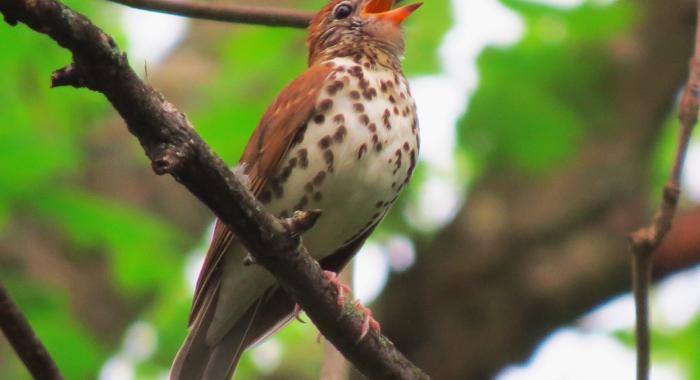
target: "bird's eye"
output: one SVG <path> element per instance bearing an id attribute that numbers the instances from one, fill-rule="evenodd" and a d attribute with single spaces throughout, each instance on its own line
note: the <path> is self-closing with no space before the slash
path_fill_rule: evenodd
<path id="1" fill-rule="evenodd" d="M 351 14 L 353 10 L 351 6 L 346 3 L 342 3 L 337 6 L 336 7 L 333 12 L 335 18 L 338 19 L 342 19 L 346 18 Z"/>

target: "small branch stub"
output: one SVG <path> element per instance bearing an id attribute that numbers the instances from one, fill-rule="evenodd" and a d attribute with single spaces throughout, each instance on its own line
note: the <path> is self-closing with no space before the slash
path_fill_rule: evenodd
<path id="1" fill-rule="evenodd" d="M 75 64 L 71 64 L 67 66 L 57 70 L 52 74 L 51 79 L 51 86 L 52 88 L 64 86 L 71 86 L 77 88 L 84 87 L 81 74 Z"/>
<path id="2" fill-rule="evenodd" d="M 299 236 L 314 226 L 318 219 L 321 215 L 322 211 L 318 209 L 313 210 L 301 211 L 295 211 L 291 217 L 280 220 L 280 222 L 290 236 L 294 238 Z"/>
<path id="3" fill-rule="evenodd" d="M 186 155 L 182 150 L 172 146 L 166 146 L 165 148 L 161 149 L 159 154 L 152 159 L 151 165 L 154 172 L 158 175 L 173 174 L 173 176 L 182 164 L 182 162 Z"/>

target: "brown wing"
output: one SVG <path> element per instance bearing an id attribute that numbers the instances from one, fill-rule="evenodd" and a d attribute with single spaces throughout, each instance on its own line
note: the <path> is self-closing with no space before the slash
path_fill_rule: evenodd
<path id="1" fill-rule="evenodd" d="M 323 64 L 310 67 L 286 87 L 266 111 L 248 143 L 240 160 L 248 177 L 251 192 L 258 197 L 269 179 L 274 176 L 282 159 L 296 136 L 312 115 L 319 95 L 332 69 L 331 65 Z M 200 311 L 202 302 L 213 277 L 217 275 L 220 259 L 236 238 L 228 226 L 217 219 L 213 237 L 197 282 L 189 323 L 193 320 Z"/>

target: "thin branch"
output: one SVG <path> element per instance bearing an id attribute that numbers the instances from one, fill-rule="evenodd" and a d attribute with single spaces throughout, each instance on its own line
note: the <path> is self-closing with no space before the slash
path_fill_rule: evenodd
<path id="1" fill-rule="evenodd" d="M 58 380 L 64 379 L 58 368 L 46 349 L 36 335 L 30 325 L 26 318 L 11 298 L 5 287 L 0 282 L 0 327 L 17 354 L 35 379 Z"/>
<path id="2" fill-rule="evenodd" d="M 300 28 L 307 28 L 313 14 L 308 12 L 293 10 L 233 5 L 209 2 L 178 0 L 107 0 L 113 2 L 140 9 L 187 17 L 234 23 Z"/>
<path id="3" fill-rule="evenodd" d="M 129 131 L 138 138 L 155 171 L 159 174 L 170 174 L 216 214 L 225 223 L 232 228 L 258 264 L 270 271 L 284 288 L 306 312 L 322 333 L 368 378 L 395 379 L 424 379 L 429 377 L 402 355 L 386 337 L 371 330 L 361 342 L 356 342 L 362 323 L 362 317 L 349 304 L 338 306 L 336 289 L 325 279 L 320 265 L 306 252 L 294 227 L 308 226 L 303 222 L 283 223 L 268 213 L 228 167 L 208 146 L 194 130 L 184 114 L 180 113 L 155 90 L 142 82 L 129 66 L 125 55 L 120 52 L 112 38 L 94 25 L 86 18 L 55 0 L 2 0 L 0 4 L 0 12 L 11 25 L 20 21 L 36 31 L 47 35 L 72 52 L 74 61 L 68 68 L 57 71 L 53 77 L 53 85 L 83 86 L 103 94 L 126 121 Z"/>
<path id="4" fill-rule="evenodd" d="M 662 201 L 653 220 L 649 226 L 641 228 L 630 235 L 630 245 L 633 256 L 633 286 L 637 321 L 635 330 L 637 350 L 637 380 L 649 380 L 650 358 L 650 345 L 648 295 L 651 280 L 652 256 L 670 229 L 677 206 L 680 193 L 680 179 L 691 135 L 698 118 L 700 78 L 700 0 L 698 0 L 697 9 L 697 19 L 694 54 L 690 61 L 689 78 L 680 101 L 679 118 L 681 127 L 675 156 L 671 173 L 663 190 Z"/>

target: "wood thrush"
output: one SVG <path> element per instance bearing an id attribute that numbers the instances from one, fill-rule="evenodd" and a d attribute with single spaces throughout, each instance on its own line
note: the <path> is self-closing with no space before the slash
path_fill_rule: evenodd
<path id="1" fill-rule="evenodd" d="M 321 209 L 322 215 L 313 228 L 303 235 L 303 241 L 310 254 L 320 262 L 324 270 L 338 272 L 351 259 L 384 216 L 408 182 L 415 167 L 419 145 L 416 109 L 400 64 L 404 46 L 400 25 L 421 3 L 392 9 L 394 0 L 331 0 L 313 19 L 308 32 L 308 69 L 288 85 L 266 111 L 243 153 L 239 166 L 248 178 L 250 189 L 272 214 L 285 218 L 296 210 Z M 228 227 L 217 221 L 214 235 L 197 284 L 189 325 L 189 333 L 173 364 L 171 379 L 229 379 L 243 351 L 287 323 L 294 316 L 295 303 L 276 283 L 274 277 L 263 268 L 244 264 L 246 253 Z M 367 327 L 378 328 L 369 311 L 364 309 Z"/>

